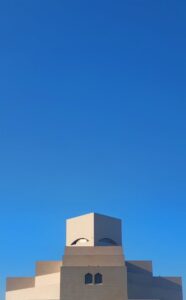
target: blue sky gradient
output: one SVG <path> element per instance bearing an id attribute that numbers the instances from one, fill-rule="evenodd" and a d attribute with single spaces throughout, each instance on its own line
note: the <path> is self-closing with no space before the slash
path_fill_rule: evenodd
<path id="1" fill-rule="evenodd" d="M 40 260 L 60 259 L 63 253 L 65 238 L 65 219 L 71 217 L 93 211 L 123 218 L 123 237 L 126 259 L 153 259 L 155 275 L 182 275 L 186 291 L 186 241 L 185 237 L 186 219 L 186 65 L 185 57 L 186 49 L 186 2 L 179 0 L 129 0 L 93 0 L 44 1 L 38 0 L 18 1 L 8 0 L 0 2 L 0 196 L 0 257 L 1 299 L 4 300 L 3 291 L 6 276 L 29 276 L 34 274 L 34 261 Z"/>

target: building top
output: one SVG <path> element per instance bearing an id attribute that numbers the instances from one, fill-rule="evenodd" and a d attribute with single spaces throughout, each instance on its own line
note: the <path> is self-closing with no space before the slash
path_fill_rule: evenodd
<path id="1" fill-rule="evenodd" d="M 122 246 L 122 237 L 121 220 L 116 218 L 111 217 L 95 213 L 91 213 L 77 217 L 66 220 L 66 246 Z"/>

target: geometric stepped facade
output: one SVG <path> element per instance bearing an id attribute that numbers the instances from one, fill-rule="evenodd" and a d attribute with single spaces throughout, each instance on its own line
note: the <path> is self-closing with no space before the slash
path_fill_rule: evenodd
<path id="1" fill-rule="evenodd" d="M 34 277 L 12 278 L 7 278 L 6 296 L 6 300 L 107 300 L 183 300 L 182 289 L 182 282 L 181 277 L 159 277 L 153 276 L 152 265 L 152 261 L 129 261 L 125 260 L 124 251 L 122 244 L 122 237 L 121 220 L 119 219 L 93 213 L 67 220 L 66 225 L 66 242 L 65 253 L 62 261 L 41 261 L 36 263 L 36 271 Z"/>

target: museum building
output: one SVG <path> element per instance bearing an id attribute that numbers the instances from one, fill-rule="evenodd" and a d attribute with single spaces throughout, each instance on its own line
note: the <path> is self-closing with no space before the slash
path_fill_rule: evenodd
<path id="1" fill-rule="evenodd" d="M 131 261 L 125 260 L 124 249 L 122 245 L 122 237 L 121 220 L 119 219 L 94 213 L 90 213 L 79 217 L 68 219 L 66 226 L 66 242 L 65 253 L 62 261 L 40 261 L 36 263 L 35 277 L 19 277 L 7 279 L 6 294 L 6 300 L 130 300 L 183 300 L 182 291 L 182 282 L 181 277 L 171 277 L 153 276 L 152 261 Z"/>

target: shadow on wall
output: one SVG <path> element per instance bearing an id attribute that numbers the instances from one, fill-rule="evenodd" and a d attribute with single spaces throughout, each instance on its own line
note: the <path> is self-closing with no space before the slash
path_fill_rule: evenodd
<path id="1" fill-rule="evenodd" d="M 182 282 L 181 277 L 157 277 L 153 276 L 152 269 L 152 262 L 148 261 L 147 262 L 127 261 L 126 264 L 127 269 L 128 285 L 128 295 L 129 299 L 149 299 L 172 300 L 183 300 L 182 287 Z"/>

